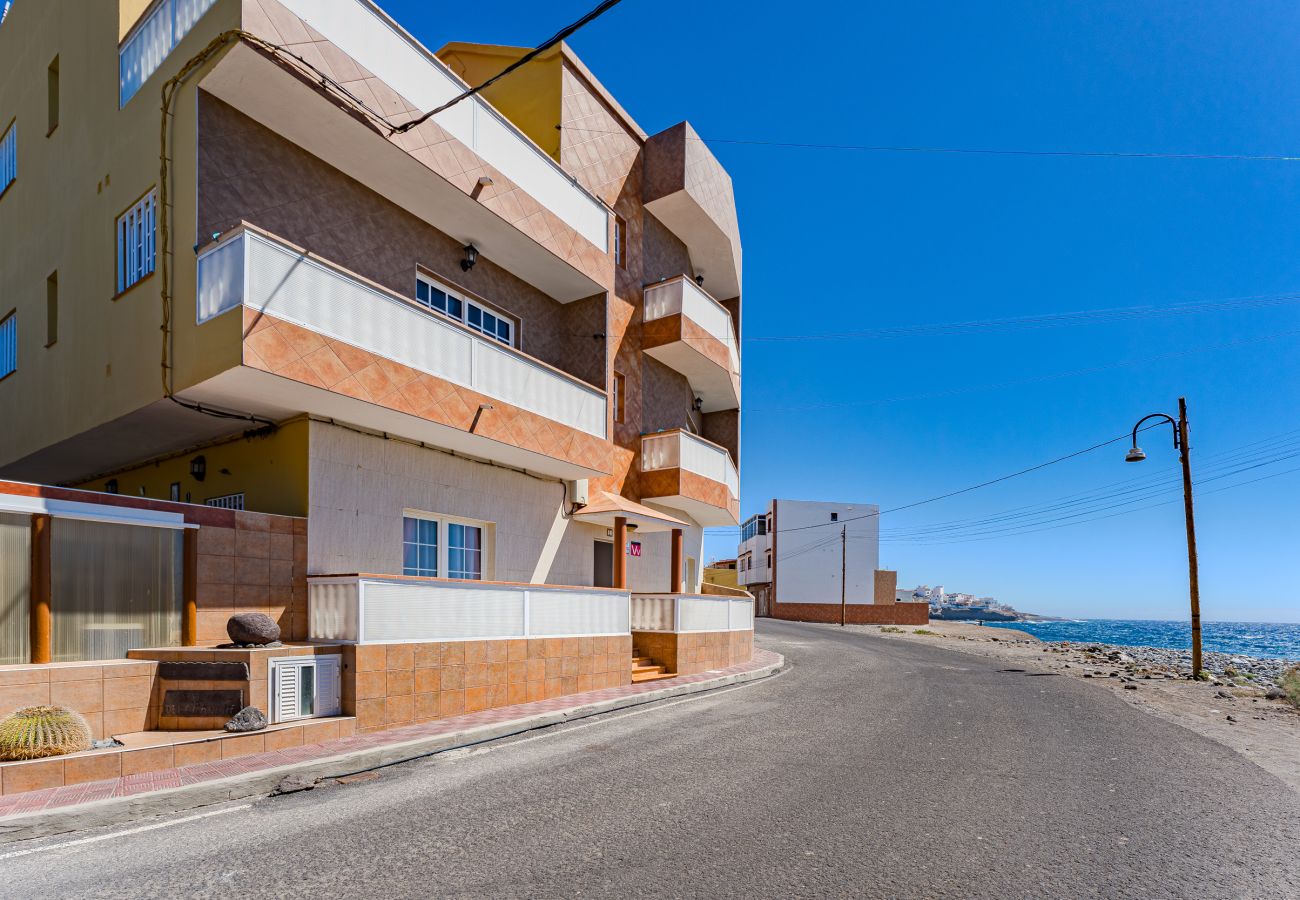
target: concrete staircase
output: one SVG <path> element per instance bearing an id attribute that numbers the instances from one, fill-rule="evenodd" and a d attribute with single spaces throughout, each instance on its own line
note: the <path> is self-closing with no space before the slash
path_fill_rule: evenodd
<path id="1" fill-rule="evenodd" d="M 632 659 L 632 684 L 660 680 L 675 677 L 676 673 L 668 671 L 666 666 L 655 663 L 651 657 L 637 656 Z"/>

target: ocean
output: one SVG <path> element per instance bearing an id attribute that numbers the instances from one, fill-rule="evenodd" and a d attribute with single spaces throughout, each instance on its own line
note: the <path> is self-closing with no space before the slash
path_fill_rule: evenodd
<path id="1" fill-rule="evenodd" d="M 1185 650 L 1190 649 L 1190 623 L 1186 621 L 1161 621 L 1093 619 L 1044 622 L 984 623 L 989 627 L 1007 627 L 1025 631 L 1045 641 L 1093 642 L 1134 646 L 1145 646 Z M 1300 660 L 1300 623 L 1202 622 L 1202 645 L 1204 650 L 1263 658 Z"/>

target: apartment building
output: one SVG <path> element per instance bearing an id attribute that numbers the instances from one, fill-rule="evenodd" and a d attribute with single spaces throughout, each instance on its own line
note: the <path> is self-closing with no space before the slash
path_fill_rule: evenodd
<path id="1" fill-rule="evenodd" d="M 0 513 L 19 537 L 29 516 L 52 518 L 31 540 L 53 542 L 57 570 L 63 518 L 191 530 L 151 544 L 169 598 L 139 632 L 197 645 L 220 641 L 232 611 L 266 611 L 290 640 L 350 642 L 587 635 L 632 638 L 634 630 L 734 630 L 741 613 L 680 618 L 672 605 L 701 591 L 703 528 L 738 523 L 742 254 L 730 177 L 686 122 L 648 135 L 566 44 L 430 119 L 423 116 L 528 52 L 521 48 L 452 42 L 433 52 L 368 0 L 16 0 L 0 27 L 0 411 L 0 475 L 13 499 Z M 83 638 L 60 645 L 60 597 L 37 599 L 38 577 L 30 606 L 55 623 L 53 644 L 22 608 L 12 632 L 37 636 L 40 647 L 9 641 L 0 663 L 85 659 Z M 249 533 L 287 528 L 286 558 L 263 554 Z M 104 591 L 98 615 L 130 619 L 129 598 Z M 460 620 L 436 620 L 428 610 L 455 610 Z M 243 565 L 245 555 L 286 566 Z"/>
<path id="2" fill-rule="evenodd" d="M 890 624 L 918 624 L 927 621 L 927 603 L 899 603 L 896 599 L 896 572 L 879 569 L 879 509 L 877 505 L 773 499 L 766 512 L 749 517 L 742 525 L 737 557 L 737 585 L 755 596 L 755 614 L 800 621 Z"/>

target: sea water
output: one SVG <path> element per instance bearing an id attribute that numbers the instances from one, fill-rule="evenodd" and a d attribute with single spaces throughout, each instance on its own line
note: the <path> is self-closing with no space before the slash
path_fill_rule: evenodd
<path id="1" fill-rule="evenodd" d="M 1189 621 L 1166 621 L 1089 619 L 1064 621 L 985 623 L 988 627 L 1006 627 L 1025 631 L 1045 641 L 1093 642 L 1132 646 L 1144 646 L 1188 650 L 1191 645 Z M 1300 623 L 1202 622 L 1202 645 L 1204 650 L 1263 658 L 1300 659 Z"/>

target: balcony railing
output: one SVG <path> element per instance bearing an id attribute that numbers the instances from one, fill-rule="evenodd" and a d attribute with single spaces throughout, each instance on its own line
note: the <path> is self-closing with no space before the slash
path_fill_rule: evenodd
<path id="1" fill-rule="evenodd" d="M 176 46 L 216 0 L 161 0 L 135 27 L 119 48 L 119 107 L 124 106 L 159 67 Z"/>
<path id="2" fill-rule="evenodd" d="M 644 291 L 644 321 L 652 321 L 672 315 L 681 315 L 691 320 L 727 348 L 731 373 L 739 373 L 740 365 L 735 328 L 731 313 L 719 302 L 688 278 L 681 276 L 668 281 L 647 287 Z"/>
<path id="3" fill-rule="evenodd" d="M 463 93 L 467 87 L 438 58 L 369 0 L 279 0 L 287 8 L 420 110 L 430 110 Z M 441 113 L 432 120 L 604 252 L 608 247 L 608 213 L 603 204 L 581 187 L 558 164 L 482 98 L 475 96 Z"/>
<path id="4" fill-rule="evenodd" d="M 738 584 L 757 584 L 770 583 L 772 579 L 772 572 L 770 567 L 762 566 L 755 566 L 751 569 L 738 570 Z"/>
<path id="5" fill-rule="evenodd" d="M 402 296 L 379 287 L 350 272 L 311 255 L 275 237 L 244 226 L 201 254 L 198 263 L 197 321 L 201 323 L 241 305 L 363 349 L 600 438 L 605 438 L 606 394 L 521 352 L 481 337 Z"/>
<path id="6" fill-rule="evenodd" d="M 439 641 L 608 635 L 629 634 L 629 592 L 609 589 L 446 580 L 376 575 L 311 576 L 308 587 L 309 636 L 311 640 L 368 643 Z"/>
<path id="7" fill-rule="evenodd" d="M 743 598 L 687 594 L 648 594 L 638 593 L 631 596 L 631 630 L 679 633 L 696 632 L 753 630 L 753 599 Z"/>
<path id="8" fill-rule="evenodd" d="M 738 472 L 729 452 L 724 448 L 688 432 L 679 430 L 642 436 L 642 471 L 679 468 L 726 485 L 733 500 L 738 498 L 739 483 Z"/>

